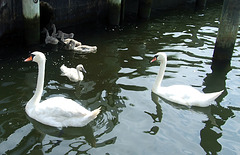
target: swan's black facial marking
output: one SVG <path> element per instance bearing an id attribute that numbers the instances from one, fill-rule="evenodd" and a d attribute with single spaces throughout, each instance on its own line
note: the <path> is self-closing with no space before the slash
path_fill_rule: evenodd
<path id="1" fill-rule="evenodd" d="M 30 54 L 30 55 L 33 59 L 35 56 L 34 54 Z"/>
<path id="2" fill-rule="evenodd" d="M 149 62 L 151 63 L 157 60 L 158 55 L 153 56 L 155 57 Z"/>
<path id="3" fill-rule="evenodd" d="M 24 62 L 33 61 L 33 59 L 35 55 L 34 54 L 30 54 L 28 58 L 24 60 Z"/>

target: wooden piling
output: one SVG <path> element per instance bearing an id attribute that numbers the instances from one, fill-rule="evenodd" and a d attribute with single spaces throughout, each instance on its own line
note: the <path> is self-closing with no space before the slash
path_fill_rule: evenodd
<path id="1" fill-rule="evenodd" d="M 125 4 L 126 0 L 121 0 L 121 10 L 120 23 L 121 25 L 123 23 L 125 16 Z"/>
<path id="2" fill-rule="evenodd" d="M 214 53 L 213 55 L 213 59 L 219 60 L 230 61 L 231 59 L 235 43 L 239 27 L 240 19 L 240 1 L 238 0 L 224 0 L 224 1 L 221 18 L 220 19 L 220 25 L 217 38 L 215 45 Z"/>
<path id="3" fill-rule="evenodd" d="M 108 21 L 109 25 L 114 26 L 118 26 L 120 24 L 121 12 L 121 0 L 108 0 Z"/>
<path id="4" fill-rule="evenodd" d="M 151 13 L 152 1 L 153 0 L 139 0 L 138 9 L 138 18 L 141 19 L 149 19 Z"/>
<path id="5" fill-rule="evenodd" d="M 205 9 L 207 0 L 196 0 L 196 9 L 199 10 L 204 10 Z"/>
<path id="6" fill-rule="evenodd" d="M 23 12 L 24 22 L 25 40 L 27 45 L 31 45 L 36 44 L 40 42 L 40 13 L 39 0 L 22 0 L 22 6 Z"/>

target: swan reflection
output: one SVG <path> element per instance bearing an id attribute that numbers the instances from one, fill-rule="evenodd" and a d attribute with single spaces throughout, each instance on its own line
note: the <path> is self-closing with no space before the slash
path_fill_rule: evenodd
<path id="1" fill-rule="evenodd" d="M 76 137 L 84 136 L 86 141 L 93 147 L 97 146 L 96 145 L 96 139 L 93 134 L 93 130 L 89 124 L 83 127 L 68 127 L 58 128 L 42 124 L 43 123 L 38 122 L 35 120 L 27 116 L 28 120 L 33 124 L 34 128 L 44 136 L 47 134 L 48 135 L 65 139 L 70 140 L 68 139 L 78 138 Z"/>

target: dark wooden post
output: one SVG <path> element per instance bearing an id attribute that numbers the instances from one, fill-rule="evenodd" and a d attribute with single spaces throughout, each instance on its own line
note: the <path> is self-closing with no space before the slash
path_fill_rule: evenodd
<path id="1" fill-rule="evenodd" d="M 204 10 L 205 9 L 207 0 L 196 0 L 196 9 L 199 10 Z"/>
<path id="2" fill-rule="evenodd" d="M 120 24 L 121 10 L 121 0 L 108 0 L 108 21 L 111 26 L 116 26 Z"/>
<path id="3" fill-rule="evenodd" d="M 31 45 L 36 44 L 40 42 L 40 13 L 39 0 L 22 0 L 23 15 L 24 19 L 24 24 L 25 36 L 25 40 L 28 45 Z"/>
<path id="4" fill-rule="evenodd" d="M 213 59 L 219 60 L 223 60 L 230 61 L 231 59 L 235 43 L 239 27 L 240 15 L 240 0 L 224 0 L 224 1 L 221 18 L 220 21 L 220 25 L 217 38 L 215 45 L 214 53 L 213 55 Z"/>
<path id="5" fill-rule="evenodd" d="M 120 23 L 122 24 L 124 20 L 125 16 L 125 1 L 127 0 L 122 0 L 121 5 L 121 12 Z"/>
<path id="6" fill-rule="evenodd" d="M 138 17 L 141 19 L 148 19 L 150 17 L 152 4 L 152 0 L 139 0 L 138 9 Z"/>

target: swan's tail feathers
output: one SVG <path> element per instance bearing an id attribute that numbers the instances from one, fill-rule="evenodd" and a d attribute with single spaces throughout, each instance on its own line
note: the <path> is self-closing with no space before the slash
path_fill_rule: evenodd
<path id="1" fill-rule="evenodd" d="M 61 76 L 65 76 L 65 72 L 67 68 L 64 64 L 60 67 L 61 73 L 62 71 Z"/>
<path id="2" fill-rule="evenodd" d="M 209 99 L 211 99 L 213 101 L 222 94 L 224 90 L 220 90 L 222 91 L 212 93 L 208 93 L 205 95 L 208 95 Z"/>
<path id="3" fill-rule="evenodd" d="M 101 111 L 101 107 L 98 108 L 91 112 L 91 115 L 92 119 L 95 119 L 100 112 Z"/>
<path id="4" fill-rule="evenodd" d="M 61 67 L 60 66 L 61 71 L 63 68 L 63 71 L 66 67 L 63 63 Z"/>

